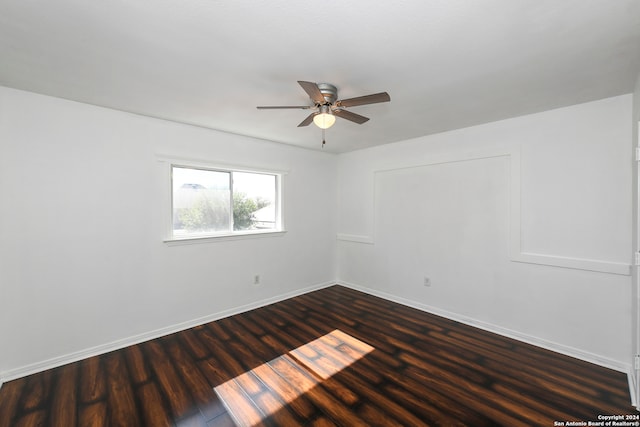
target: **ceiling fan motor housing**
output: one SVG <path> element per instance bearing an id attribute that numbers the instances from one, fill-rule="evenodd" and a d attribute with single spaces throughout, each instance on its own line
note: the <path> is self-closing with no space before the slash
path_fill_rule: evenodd
<path id="1" fill-rule="evenodd" d="M 326 83 L 319 83 L 316 85 L 329 105 L 333 105 L 337 99 L 337 90 L 336 86 Z"/>

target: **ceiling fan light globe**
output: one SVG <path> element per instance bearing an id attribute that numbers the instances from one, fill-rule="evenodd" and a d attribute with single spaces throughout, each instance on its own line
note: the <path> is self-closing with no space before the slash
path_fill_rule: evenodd
<path id="1" fill-rule="evenodd" d="M 322 129 L 327 129 L 334 125 L 336 119 L 334 115 L 327 113 L 321 113 L 314 116 L 313 120 L 315 125 Z"/>

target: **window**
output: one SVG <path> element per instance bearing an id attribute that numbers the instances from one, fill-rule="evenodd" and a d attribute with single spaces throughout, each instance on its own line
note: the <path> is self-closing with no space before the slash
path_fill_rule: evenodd
<path id="1" fill-rule="evenodd" d="M 176 165 L 171 165 L 172 185 L 172 231 L 171 240 L 226 236 L 244 234 L 270 233 L 282 231 L 280 208 L 280 174 L 248 171 L 215 169 Z"/>

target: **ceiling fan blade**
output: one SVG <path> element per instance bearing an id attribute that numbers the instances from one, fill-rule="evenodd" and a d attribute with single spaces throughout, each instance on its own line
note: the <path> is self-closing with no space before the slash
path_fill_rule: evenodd
<path id="1" fill-rule="evenodd" d="M 303 120 L 298 126 L 298 127 L 302 127 L 307 126 L 313 121 L 313 119 L 317 113 L 318 112 L 313 112 L 315 113 L 312 113 Z"/>
<path id="2" fill-rule="evenodd" d="M 314 107 L 312 106 L 258 106 L 255 108 L 260 109 L 309 109 Z"/>
<path id="3" fill-rule="evenodd" d="M 390 102 L 390 95 L 386 92 L 379 93 L 363 96 L 340 100 L 336 102 L 336 106 L 343 107 L 349 107 L 370 104 L 385 102 Z"/>
<path id="4" fill-rule="evenodd" d="M 318 87 L 316 83 L 304 81 L 297 81 L 300 85 L 310 97 L 312 100 L 318 104 L 324 104 L 328 101 L 325 100 L 324 96 Z"/>
<path id="5" fill-rule="evenodd" d="M 346 110 L 336 109 L 334 111 L 333 109 L 333 114 L 344 119 L 360 124 L 362 124 L 369 120 L 369 118 L 363 116 Z"/>

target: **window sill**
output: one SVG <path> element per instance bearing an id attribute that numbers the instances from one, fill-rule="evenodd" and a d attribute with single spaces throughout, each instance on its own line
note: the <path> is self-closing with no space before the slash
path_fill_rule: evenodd
<path id="1" fill-rule="evenodd" d="M 210 235 L 199 237 L 170 238 L 163 241 L 169 246 L 174 246 L 207 243 L 214 243 L 226 241 L 252 239 L 274 237 L 280 237 L 286 234 L 287 230 L 281 230 L 277 231 L 265 231 L 243 232 L 232 233 L 226 234 Z"/>

